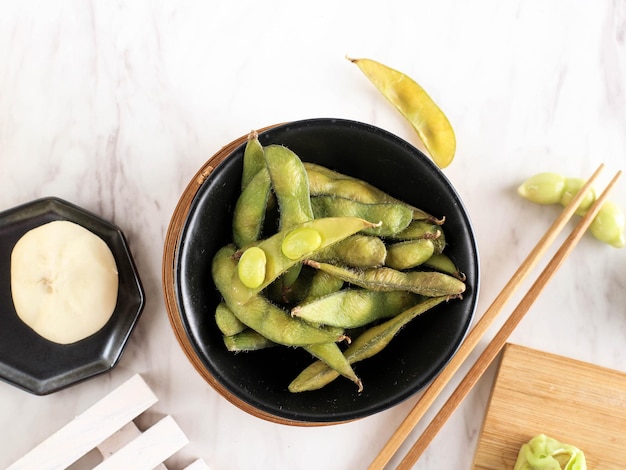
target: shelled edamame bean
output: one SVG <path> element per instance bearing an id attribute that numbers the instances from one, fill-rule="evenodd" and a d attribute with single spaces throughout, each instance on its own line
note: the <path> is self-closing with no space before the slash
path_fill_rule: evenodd
<path id="1" fill-rule="evenodd" d="M 292 391 L 313 390 L 341 375 L 355 383 L 359 392 L 364 386 L 351 365 L 381 351 L 404 325 L 416 316 L 445 301 L 460 298 L 465 289 L 465 279 L 453 262 L 443 253 L 446 243 L 443 225 L 446 217 L 437 218 L 420 209 L 396 199 L 367 182 L 312 163 L 303 163 L 296 153 L 284 146 L 273 144 L 262 146 L 256 133 L 251 132 L 244 153 L 241 192 L 234 209 L 232 242 L 218 250 L 212 261 L 212 277 L 223 299 L 215 311 L 215 321 L 223 336 L 225 347 L 232 352 L 254 351 L 269 347 L 303 348 L 322 365 L 326 379 L 315 378 L 312 386 L 308 368 L 288 388 Z M 278 217 L 270 218 L 270 201 L 277 201 Z M 266 219 L 278 221 L 275 229 L 268 228 Z M 348 338 L 345 331 L 357 332 L 355 338 Z"/>
<path id="2" fill-rule="evenodd" d="M 576 177 L 566 177 L 554 172 L 543 172 L 534 175 L 527 179 L 516 189 L 519 195 L 532 202 L 545 205 L 556 204 L 567 205 L 586 183 L 584 179 Z M 608 200 L 602 206 L 588 229 L 595 238 L 617 248 L 623 248 L 626 244 L 626 239 L 624 234 L 626 226 L 626 219 L 623 212 L 618 205 Z M 595 189 L 591 188 L 585 196 L 576 211 L 577 215 L 584 216 L 596 199 Z"/>

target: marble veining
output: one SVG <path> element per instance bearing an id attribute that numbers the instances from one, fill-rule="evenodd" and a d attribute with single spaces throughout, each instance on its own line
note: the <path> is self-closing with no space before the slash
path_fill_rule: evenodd
<path id="1" fill-rule="evenodd" d="M 213 469 L 273 468 L 365 469 L 418 397 L 358 422 L 321 428 L 295 428 L 262 421 L 239 410 L 216 393 L 193 368 L 176 341 L 167 318 L 161 287 L 162 248 L 172 211 L 187 184 L 213 153 L 249 130 L 284 121 L 312 117 L 337 117 L 361 120 L 387 129 L 421 148 L 411 129 L 344 56 L 369 56 L 408 73 L 428 90 L 453 122 L 458 140 L 457 158 L 445 172 L 462 197 L 474 223 L 482 262 L 482 287 L 477 315 L 481 315 L 558 213 L 558 208 L 536 206 L 520 199 L 514 190 L 523 179 L 539 171 L 555 171 L 571 176 L 588 176 L 601 161 L 608 167 L 601 181 L 626 165 L 626 6 L 620 1 L 495 1 L 333 2 L 325 0 L 308 4 L 271 0 L 261 4 L 247 0 L 223 2 L 29 0 L 21 2 L 1 0 L 0 18 L 0 211 L 43 196 L 59 196 L 95 212 L 119 225 L 126 233 L 147 293 L 146 309 L 118 366 L 112 372 L 49 396 L 36 397 L 0 382 L 0 469 L 5 467 L 134 373 L 141 373 L 160 398 L 142 424 L 172 414 L 191 440 L 167 465 L 174 470 L 201 456 Z M 626 251 L 605 246 L 586 235 L 511 337 L 513 342 L 626 371 L 626 294 L 624 274 Z M 433 442 L 415 469 L 469 469 L 495 374 L 493 365 Z M 626 182 L 621 181 L 610 196 L 626 210 Z M 487 345 L 485 338 L 470 361 Z M 412 439 L 426 426 L 419 423 Z M 494 334 L 504 317 L 490 329 Z"/>

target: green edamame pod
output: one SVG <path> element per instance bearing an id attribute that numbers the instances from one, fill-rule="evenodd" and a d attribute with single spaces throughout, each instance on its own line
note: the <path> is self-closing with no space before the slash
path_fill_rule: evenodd
<path id="1" fill-rule="evenodd" d="M 314 273 L 309 284 L 308 290 L 305 297 L 303 299 L 303 303 L 317 298 L 325 296 L 340 290 L 344 284 L 343 280 L 325 272 L 318 270 L 314 270 Z"/>
<path id="2" fill-rule="evenodd" d="M 362 382 L 355 373 L 347 359 L 339 348 L 336 343 L 322 343 L 320 344 L 306 346 L 303 348 L 315 357 L 323 362 L 326 366 L 335 371 L 338 375 L 342 375 L 356 384 L 360 393 L 363 388 Z"/>
<path id="3" fill-rule="evenodd" d="M 384 264 L 387 256 L 387 249 L 383 241 L 379 237 L 369 235 L 355 234 L 338 243 L 316 253 L 315 260 L 323 262 L 332 262 L 342 264 L 353 267 L 363 268 L 380 266 Z"/>
<path id="4" fill-rule="evenodd" d="M 280 213 L 280 223 L 279 230 L 284 229 L 312 220 L 313 214 L 310 201 L 308 177 L 302 162 L 296 154 L 286 147 L 278 145 L 269 145 L 264 148 L 265 161 L 269 172 L 273 190 L 277 197 Z"/>
<path id="5" fill-rule="evenodd" d="M 265 162 L 263 148 L 258 139 L 258 135 L 256 131 L 251 131 L 248 136 L 245 149 L 244 150 L 241 189 L 244 190 L 245 188 L 256 174 L 260 170 L 265 167 Z"/>
<path id="6" fill-rule="evenodd" d="M 264 349 L 269 347 L 276 346 L 276 344 L 257 332 L 251 329 L 246 329 L 234 335 L 224 335 L 223 340 L 227 350 L 232 352 L 253 351 Z"/>
<path id="7" fill-rule="evenodd" d="M 344 328 L 356 328 L 380 319 L 394 316 L 407 309 L 416 303 L 419 297 L 407 291 L 374 291 L 363 289 L 344 289 L 337 292 L 307 303 L 303 303 L 295 307 L 291 311 L 292 316 L 314 323 L 334 326 Z"/>
<path id="8" fill-rule="evenodd" d="M 396 203 L 403 204 L 409 207 L 413 212 L 412 218 L 418 220 L 428 220 L 435 223 L 442 223 L 443 221 L 420 209 L 405 203 L 393 197 L 376 187 L 362 180 L 329 169 L 321 165 L 308 162 L 303 162 L 309 178 L 309 189 L 311 196 L 327 195 L 345 198 L 368 204 L 383 203 Z"/>
<path id="9" fill-rule="evenodd" d="M 465 290 L 465 284 L 460 280 L 445 273 L 426 271 L 416 271 L 402 272 L 391 268 L 385 267 L 356 270 L 324 263 L 319 263 L 312 260 L 306 260 L 305 263 L 315 268 L 320 269 L 342 279 L 346 282 L 368 289 L 379 291 L 406 290 L 421 295 L 431 297 L 461 295 Z"/>
<path id="10" fill-rule="evenodd" d="M 264 221 L 271 189 L 271 183 L 269 173 L 267 169 L 263 167 L 253 176 L 239 196 L 234 209 L 232 226 L 233 228 L 233 240 L 236 245 L 240 247 L 249 244 L 258 240 L 262 231 Z"/>
<path id="11" fill-rule="evenodd" d="M 317 196 L 311 198 L 311 204 L 313 208 L 313 213 L 316 218 L 329 217 L 359 217 L 370 221 L 374 223 L 381 222 L 380 226 L 366 229 L 363 233 L 380 236 L 387 236 L 392 235 L 406 228 L 412 220 L 412 211 L 406 205 L 395 203 L 380 203 L 368 204 L 341 197 L 327 196 Z"/>
<path id="12" fill-rule="evenodd" d="M 353 217 L 341 217 L 339 218 L 324 218 L 312 220 L 288 229 L 283 230 L 266 239 L 256 242 L 252 245 L 263 250 L 266 256 L 265 280 L 255 288 L 251 288 L 244 285 L 235 273 L 231 282 L 232 300 L 240 304 L 247 302 L 249 298 L 257 294 L 289 269 L 302 261 L 305 257 L 313 255 L 317 251 L 332 245 L 362 230 L 374 225 L 366 220 Z M 310 252 L 303 252 L 301 256 L 296 258 L 287 257 L 284 253 L 283 244 L 294 231 L 307 230 L 311 229 L 320 234 L 321 240 L 315 240 L 315 246 L 310 248 Z"/>
<path id="13" fill-rule="evenodd" d="M 429 298 L 423 301 L 379 325 L 370 328 L 356 338 L 344 353 L 350 365 L 371 357 L 383 350 L 403 327 L 416 317 L 433 308 L 441 303 L 451 298 L 447 296 Z M 336 379 L 340 375 L 321 361 L 316 361 L 301 372 L 289 385 L 289 390 L 294 393 L 319 389 Z"/>
<path id="14" fill-rule="evenodd" d="M 435 251 L 435 246 L 432 239 L 417 239 L 394 243 L 387 247 L 387 253 L 386 265 L 394 269 L 401 270 L 407 270 L 418 266 L 422 264 L 432 257 Z"/>
<path id="15" fill-rule="evenodd" d="M 445 254 L 441 253 L 442 254 L 435 254 L 428 259 L 424 264 L 426 267 L 445 273 L 449 274 L 461 280 L 461 281 L 465 281 L 466 277 L 459 269 L 451 259 Z"/>
<path id="16" fill-rule="evenodd" d="M 226 304 L 237 318 L 243 323 L 273 342 L 288 346 L 302 346 L 340 341 L 344 339 L 343 335 L 332 334 L 333 332 L 314 327 L 302 321 L 293 318 L 285 311 L 271 303 L 262 296 L 258 295 L 250 295 L 246 302 L 242 303 L 233 288 L 232 281 L 236 275 L 235 246 L 229 245 L 218 250 L 212 262 L 212 277 L 217 288 L 222 295 Z"/>
<path id="17" fill-rule="evenodd" d="M 441 224 L 437 224 L 423 220 L 413 220 L 405 229 L 388 237 L 394 240 L 430 239 L 437 239 L 444 235 Z"/>
<path id="18" fill-rule="evenodd" d="M 233 313 L 224 302 L 220 302 L 217 307 L 215 313 L 215 321 L 222 334 L 226 336 L 233 336 L 243 331 L 247 328 Z"/>

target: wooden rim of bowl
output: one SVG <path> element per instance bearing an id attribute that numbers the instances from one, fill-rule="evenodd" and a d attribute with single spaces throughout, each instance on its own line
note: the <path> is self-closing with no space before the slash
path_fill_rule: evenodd
<path id="1" fill-rule="evenodd" d="M 175 280 L 176 254 L 182 230 L 187 219 L 193 201 L 198 191 L 206 179 L 218 165 L 228 157 L 234 150 L 247 141 L 249 135 L 244 135 L 232 141 L 214 154 L 194 176 L 188 184 L 176 206 L 169 224 L 165 239 L 162 264 L 162 282 L 165 304 L 169 320 L 177 341 L 190 362 L 203 379 L 207 382 L 221 395 L 238 408 L 256 417 L 279 424 L 307 427 L 322 426 L 336 424 L 341 422 L 307 422 L 291 420 L 262 411 L 254 407 L 235 396 L 228 390 L 207 370 L 190 342 L 181 319 L 179 307 L 174 286 Z M 273 124 L 258 131 L 260 133 L 277 126 Z"/>

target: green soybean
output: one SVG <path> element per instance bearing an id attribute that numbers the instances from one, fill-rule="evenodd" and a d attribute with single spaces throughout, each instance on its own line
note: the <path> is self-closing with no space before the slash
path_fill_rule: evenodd
<path id="1" fill-rule="evenodd" d="M 397 233 L 407 227 L 412 219 L 412 211 L 406 205 L 395 203 L 379 203 L 369 204 L 360 202 L 345 198 L 332 196 L 318 196 L 311 198 L 311 204 L 313 208 L 313 212 L 316 218 L 329 217 L 357 217 L 365 219 L 375 223 L 380 222 L 379 226 L 366 229 L 362 231 L 363 233 L 380 236 L 388 236 Z"/>
<path id="2" fill-rule="evenodd" d="M 361 268 L 382 266 L 384 264 L 387 256 L 387 249 L 385 243 L 379 238 L 375 236 L 355 234 L 315 254 L 315 260 L 323 262 L 330 262 L 344 264 L 348 266 Z"/>
<path id="3" fill-rule="evenodd" d="M 560 203 L 565 187 L 565 177 L 556 173 L 550 172 L 543 172 L 532 176 L 523 182 L 517 189 L 519 195 L 535 203 L 547 205 Z"/>
<path id="4" fill-rule="evenodd" d="M 387 251 L 387 258 L 385 264 L 393 269 L 402 270 L 410 269 L 421 265 L 434 255 L 435 249 L 435 245 L 431 239 L 417 239 L 394 243 L 388 246 Z"/>
<path id="5" fill-rule="evenodd" d="M 584 179 L 575 177 L 567 177 L 565 181 L 564 189 L 559 202 L 564 207 L 568 205 L 571 201 L 580 191 L 586 182 Z M 597 196 L 594 188 L 591 188 L 586 194 L 576 210 L 575 215 L 584 216 L 595 201 Z"/>
<path id="6" fill-rule="evenodd" d="M 350 289 L 342 290 L 310 302 L 296 306 L 291 311 L 291 315 L 313 323 L 328 325 L 347 329 L 359 327 L 380 319 L 394 316 L 415 304 L 420 297 L 406 291 L 374 291 L 363 289 Z"/>
<path id="7" fill-rule="evenodd" d="M 459 279 L 445 273 L 426 271 L 413 271 L 403 272 L 388 267 L 372 268 L 361 270 L 352 269 L 325 263 L 319 263 L 312 260 L 305 260 L 306 264 L 338 277 L 351 284 L 377 291 L 406 290 L 421 295 L 432 297 L 461 295 L 465 290 L 465 283 Z"/>
<path id="8" fill-rule="evenodd" d="M 343 335 L 338 335 L 310 325 L 297 319 L 292 318 L 287 312 L 273 304 L 260 295 L 251 295 L 245 303 L 241 303 L 232 285 L 232 281 L 236 276 L 235 246 L 229 245 L 218 250 L 212 262 L 212 276 L 217 288 L 222 295 L 226 304 L 237 318 L 243 323 L 275 343 L 291 346 L 299 346 L 340 341 L 344 339 Z"/>
<path id="9" fill-rule="evenodd" d="M 449 296 L 443 296 L 426 299 L 389 320 L 368 329 L 354 340 L 344 353 L 347 360 L 351 364 L 370 358 L 384 349 L 404 326 L 416 317 L 431 309 L 445 301 L 449 300 Z M 294 393 L 320 389 L 337 378 L 339 374 L 321 361 L 317 361 L 306 368 L 289 384 L 289 390 Z"/>
<path id="10" fill-rule="evenodd" d="M 444 236 L 442 225 L 423 220 L 412 220 L 410 224 L 403 230 L 388 237 L 394 240 L 430 239 L 437 239 Z"/>
<path id="11" fill-rule="evenodd" d="M 624 235 L 624 231 L 626 224 L 626 220 L 624 214 L 616 204 L 610 201 L 608 201 L 603 204 L 598 213 L 590 225 L 589 229 L 593 236 L 599 240 L 609 244 L 616 248 L 621 248 L 625 246 L 626 242 Z"/>

